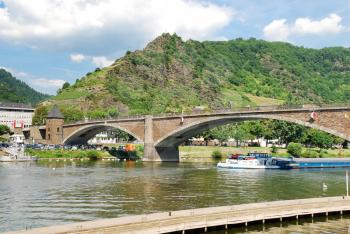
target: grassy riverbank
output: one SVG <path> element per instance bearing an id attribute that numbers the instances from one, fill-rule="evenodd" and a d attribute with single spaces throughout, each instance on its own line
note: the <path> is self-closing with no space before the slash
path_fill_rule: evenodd
<path id="1" fill-rule="evenodd" d="M 42 150 L 26 149 L 26 153 L 30 154 L 29 155 L 38 157 L 39 159 L 62 158 L 72 158 L 83 159 L 81 158 L 93 160 L 101 159 L 104 157 L 111 157 L 111 155 L 107 152 L 106 151 L 88 150 Z"/>
<path id="2" fill-rule="evenodd" d="M 180 146 L 180 157 L 185 158 L 211 158 L 214 151 L 218 151 L 222 153 L 223 157 L 229 154 L 246 154 L 250 152 L 256 152 L 269 153 L 275 156 L 289 156 L 286 149 L 282 148 L 278 148 L 277 153 L 271 153 L 271 148 L 267 147 L 235 147 L 213 146 Z M 301 156 L 302 157 L 350 157 L 350 149 L 330 149 L 326 150 L 324 149 L 320 150 L 316 148 L 303 148 Z"/>

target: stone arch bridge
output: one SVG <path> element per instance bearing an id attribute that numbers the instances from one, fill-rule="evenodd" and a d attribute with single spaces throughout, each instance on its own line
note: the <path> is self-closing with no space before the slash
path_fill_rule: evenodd
<path id="1" fill-rule="evenodd" d="M 311 106 L 308 107 L 304 106 L 284 108 L 280 106 L 250 108 L 242 109 L 238 111 L 223 111 L 211 113 L 200 113 L 194 114 L 154 116 L 130 117 L 98 121 L 87 121 L 68 124 L 64 124 L 57 126 L 51 122 L 50 127 L 55 130 L 57 129 L 56 136 L 45 140 L 49 144 L 83 144 L 98 133 L 105 130 L 114 129 L 119 129 L 128 133 L 144 144 L 144 161 L 179 161 L 179 155 L 178 146 L 186 140 L 204 131 L 217 126 L 239 121 L 265 119 L 270 119 L 281 120 L 299 124 L 324 131 L 348 140 L 350 140 L 350 106 L 337 107 L 333 106 Z M 312 111 L 316 113 L 316 117 L 312 120 L 311 116 Z M 61 121 L 57 121 L 58 125 L 60 125 Z"/>

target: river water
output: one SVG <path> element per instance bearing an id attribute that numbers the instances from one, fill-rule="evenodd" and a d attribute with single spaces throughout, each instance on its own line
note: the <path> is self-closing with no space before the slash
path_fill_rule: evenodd
<path id="1" fill-rule="evenodd" d="M 0 163 L 0 232 L 5 231 L 53 225 L 138 214 L 185 209 L 246 203 L 266 201 L 342 195 L 345 193 L 345 169 L 281 170 L 240 170 L 218 169 L 212 163 L 144 163 L 106 161 L 86 162 L 58 162 L 41 161 L 29 163 Z"/>

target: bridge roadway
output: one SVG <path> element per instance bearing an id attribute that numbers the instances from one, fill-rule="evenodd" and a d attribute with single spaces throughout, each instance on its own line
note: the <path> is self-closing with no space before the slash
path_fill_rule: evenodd
<path id="1" fill-rule="evenodd" d="M 186 210 L 149 214 L 145 215 L 129 216 L 118 218 L 90 221 L 59 226 L 46 227 L 20 231 L 10 232 L 6 234 L 24 234 L 69 233 L 105 233 L 157 233 L 180 232 L 184 233 L 188 230 L 198 229 L 205 232 L 209 227 L 221 226 L 226 229 L 229 225 L 239 224 L 249 225 L 249 222 L 254 222 L 259 221 L 263 223 L 267 220 L 290 218 L 298 219 L 301 216 L 309 216 L 313 217 L 314 214 L 322 214 L 327 215 L 334 212 L 341 214 L 346 211 L 350 211 L 350 197 L 327 197 L 323 198 L 316 198 L 278 201 L 237 205 Z"/>

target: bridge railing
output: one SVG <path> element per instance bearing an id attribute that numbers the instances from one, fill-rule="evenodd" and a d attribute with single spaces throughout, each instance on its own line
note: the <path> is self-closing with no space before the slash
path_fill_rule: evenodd
<path id="1" fill-rule="evenodd" d="M 330 108 L 335 108 L 350 107 L 350 103 L 341 103 L 337 104 L 309 104 L 287 105 L 278 105 L 256 106 L 238 107 L 226 109 L 225 108 L 215 109 L 210 109 L 185 111 L 181 112 L 170 112 L 159 114 L 149 114 L 156 118 L 169 117 L 180 117 L 183 115 L 188 116 L 186 115 L 207 114 L 221 114 L 234 112 L 257 111 L 267 111 L 282 110 L 303 109 L 307 109 Z M 127 120 L 135 120 L 144 119 L 147 115 L 134 115 L 130 116 L 120 116 L 116 118 L 110 118 L 112 117 L 107 118 L 93 119 L 87 118 L 83 120 L 71 124 L 81 124 L 95 122 L 99 122 Z"/>

